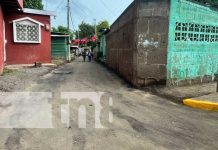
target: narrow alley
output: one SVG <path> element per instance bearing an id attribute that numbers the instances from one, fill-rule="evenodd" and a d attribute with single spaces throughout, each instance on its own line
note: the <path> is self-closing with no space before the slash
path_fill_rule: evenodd
<path id="1" fill-rule="evenodd" d="M 135 89 L 115 74 L 100 64 L 94 62 L 90 63 L 86 62 L 82 62 L 82 59 L 78 58 L 73 62 L 65 65 L 42 76 L 34 83 L 26 84 L 25 91 L 38 92 L 52 92 L 53 97 L 49 102 L 52 106 L 52 128 L 42 129 L 30 128 L 0 129 L 0 150 L 13 150 L 17 149 L 36 150 L 50 149 L 54 150 L 89 149 L 109 149 L 107 150 L 122 149 L 128 150 L 135 149 L 164 149 L 168 150 L 183 149 L 203 149 L 208 150 L 212 148 L 218 150 L 218 130 L 217 132 L 218 118 L 217 113 L 208 112 L 194 109 L 178 104 L 151 94 L 151 93 Z M 100 104 L 107 107 L 101 112 L 100 120 L 104 128 L 99 129 L 95 127 L 94 123 L 95 119 L 94 114 L 94 109 L 95 105 L 90 101 L 85 99 L 79 104 L 85 106 L 87 110 L 87 124 L 85 129 L 78 128 L 77 107 L 78 103 L 71 103 L 70 108 L 70 116 L 69 125 L 62 124 L 60 112 L 61 104 L 67 103 L 60 99 L 61 92 L 80 92 L 81 94 L 87 92 L 103 92 L 105 93 Z M 2 114 L 14 114 L 7 107 L 3 108 L 0 104 Z M 108 121 L 108 111 L 113 113 L 113 122 Z M 108 102 L 110 96 L 113 100 L 113 105 L 109 107 Z M 12 116 L 7 116 L 12 120 L 15 118 Z M 46 120 L 40 120 L 41 123 Z M 35 106 L 32 106 L 33 111 Z"/>

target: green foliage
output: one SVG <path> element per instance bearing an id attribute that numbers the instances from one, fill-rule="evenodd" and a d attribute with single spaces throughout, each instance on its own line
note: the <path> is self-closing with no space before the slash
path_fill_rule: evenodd
<path id="1" fill-rule="evenodd" d="M 26 8 L 37 9 L 42 10 L 43 8 L 42 0 L 24 0 L 24 7 Z"/>
<path id="2" fill-rule="evenodd" d="M 52 32 L 58 32 L 67 34 L 68 32 L 68 31 L 67 27 L 65 27 L 61 25 L 56 28 L 54 26 L 52 29 Z"/>
<path id="3" fill-rule="evenodd" d="M 87 46 L 95 48 L 93 47 L 96 47 L 96 43 L 90 42 L 89 43 L 88 41 Z"/>
<path id="4" fill-rule="evenodd" d="M 16 70 L 5 68 L 3 72 L 2 76 L 13 75 L 14 75 L 19 71 Z"/>
<path id="5" fill-rule="evenodd" d="M 88 38 L 94 35 L 95 35 L 95 29 L 94 25 L 90 25 L 89 23 L 82 22 L 79 26 L 79 38 L 81 39 L 86 37 Z M 97 24 L 96 29 L 97 27 L 97 32 L 101 29 L 105 28 L 109 28 L 109 24 L 107 20 L 102 20 L 104 21 L 101 21 Z M 76 38 L 78 38 L 78 31 L 76 31 L 75 34 L 76 34 Z M 98 36 L 100 36 L 100 33 L 98 33 Z"/>
<path id="6" fill-rule="evenodd" d="M 62 59 L 52 59 L 52 63 L 57 65 L 58 66 L 62 65 L 66 62 Z"/>
<path id="7" fill-rule="evenodd" d="M 61 26 L 56 27 L 58 28 L 52 27 L 52 32 L 56 32 L 60 33 L 69 34 L 71 38 L 72 39 L 74 35 L 74 33 L 70 31 L 68 33 L 68 31 L 67 27 L 62 26 L 60 25 Z"/>
<path id="8" fill-rule="evenodd" d="M 92 25 L 88 23 L 82 22 L 79 26 L 79 31 L 77 31 L 75 32 L 76 36 L 77 39 L 78 37 L 78 32 L 79 34 L 79 38 L 81 39 L 86 37 L 89 38 L 94 35 L 95 35 L 95 29 L 94 25 Z M 109 28 L 109 24 L 108 21 L 104 20 L 104 21 L 99 22 L 97 26 L 96 27 L 98 32 L 101 29 L 105 28 Z M 90 42 L 89 43 L 88 41 L 87 46 L 93 47 L 96 47 L 96 43 Z M 98 37 L 102 36 L 100 35 L 102 34 L 98 33 Z"/>
<path id="9" fill-rule="evenodd" d="M 98 33 L 97 36 L 98 34 L 98 39 L 100 39 L 102 35 L 101 34 L 99 31 L 102 29 L 109 28 L 109 22 L 106 20 L 102 20 L 104 21 L 101 21 L 98 23 L 97 28 Z"/>
<path id="10" fill-rule="evenodd" d="M 94 35 L 95 33 L 95 27 L 94 26 L 84 22 L 82 22 L 79 26 L 79 31 L 80 29 L 79 33 L 80 39 L 83 38 L 87 37 L 88 38 Z M 78 39 L 78 35 L 77 33 L 77 37 Z M 78 34 L 78 31 L 77 32 Z"/>

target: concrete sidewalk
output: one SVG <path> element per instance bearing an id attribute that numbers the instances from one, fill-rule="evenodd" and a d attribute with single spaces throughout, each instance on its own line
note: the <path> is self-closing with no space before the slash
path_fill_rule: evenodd
<path id="1" fill-rule="evenodd" d="M 203 110 L 214 111 L 218 111 L 218 93 L 214 93 L 212 94 L 206 95 L 199 97 L 192 98 L 186 99 L 183 100 L 183 103 L 188 106 L 195 108 L 201 109 Z"/>
<path id="2" fill-rule="evenodd" d="M 17 65 L 6 65 L 5 68 L 10 69 L 17 69 L 26 68 L 30 68 L 35 66 L 35 64 L 19 64 Z M 42 66 L 45 67 L 57 67 L 57 65 L 56 64 L 48 63 L 43 63 Z"/>
<path id="3" fill-rule="evenodd" d="M 182 104 L 184 99 L 187 99 L 195 97 L 199 97 L 216 93 L 216 82 L 214 82 L 210 83 L 203 84 L 188 86 L 179 87 L 175 87 L 157 86 L 153 86 L 148 88 L 148 90 L 154 94 L 171 100 L 174 102 Z"/>

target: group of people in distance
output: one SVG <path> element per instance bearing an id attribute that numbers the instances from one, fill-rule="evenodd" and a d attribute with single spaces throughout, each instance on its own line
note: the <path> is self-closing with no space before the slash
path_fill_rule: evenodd
<path id="1" fill-rule="evenodd" d="M 91 62 L 92 60 L 93 55 L 91 49 L 87 50 L 89 51 L 83 50 L 82 53 L 83 61 L 85 62 L 86 61 L 86 57 L 88 57 L 88 61 Z"/>

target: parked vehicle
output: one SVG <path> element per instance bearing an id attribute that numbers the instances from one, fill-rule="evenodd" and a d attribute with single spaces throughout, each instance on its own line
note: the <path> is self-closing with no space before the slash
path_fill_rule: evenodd
<path id="1" fill-rule="evenodd" d="M 80 56 L 81 54 L 81 52 L 79 51 L 81 51 L 79 47 L 77 46 L 71 46 L 70 49 L 71 56 L 73 54 L 75 56 Z"/>

